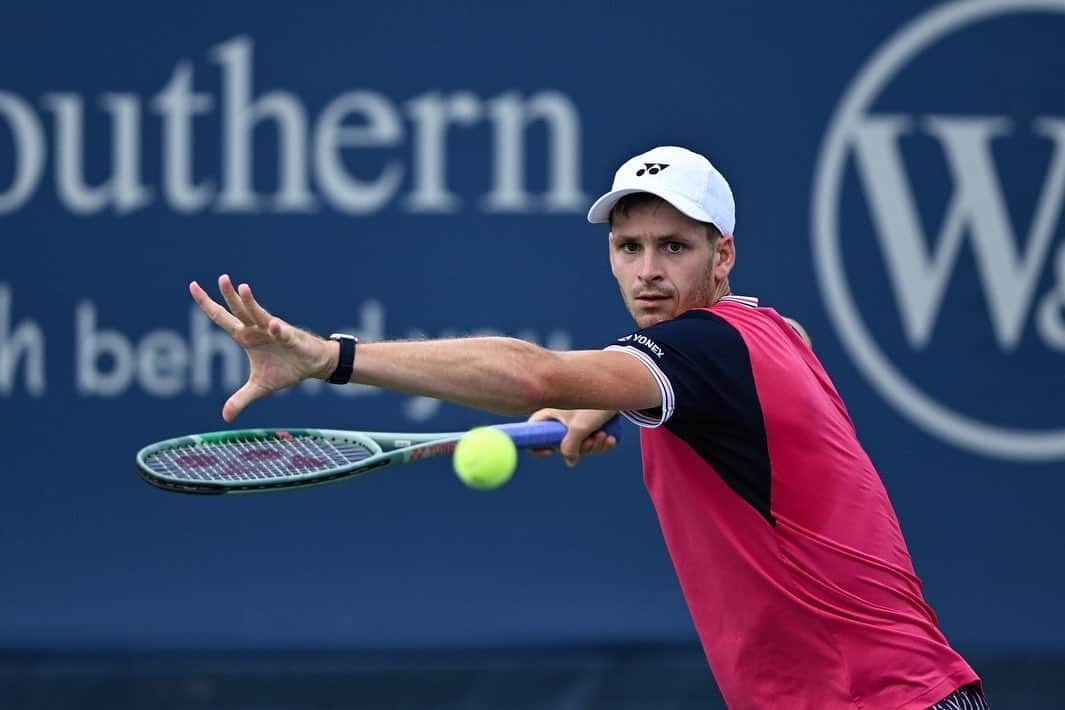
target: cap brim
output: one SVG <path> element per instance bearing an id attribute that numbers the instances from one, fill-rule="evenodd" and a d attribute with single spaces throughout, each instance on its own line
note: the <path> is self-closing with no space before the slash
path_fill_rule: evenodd
<path id="1" fill-rule="evenodd" d="M 613 190 L 603 195 L 594 202 L 588 212 L 587 219 L 590 223 L 604 223 L 609 222 L 611 212 L 616 204 L 625 196 L 638 193 L 648 193 L 663 199 L 685 215 L 697 221 L 707 223 L 713 223 L 711 216 L 696 203 L 685 196 L 677 194 L 667 190 L 659 190 L 642 188 L 622 188 Z"/>

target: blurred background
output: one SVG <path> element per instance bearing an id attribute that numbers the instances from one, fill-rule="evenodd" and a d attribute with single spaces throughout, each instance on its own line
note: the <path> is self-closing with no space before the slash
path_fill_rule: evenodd
<path id="1" fill-rule="evenodd" d="M 614 453 L 567 471 L 558 460 L 524 460 L 513 482 L 492 494 L 463 488 L 444 460 L 386 472 L 355 482 L 280 495 L 196 498 L 158 492 L 136 476 L 132 456 L 142 444 L 188 432 L 222 429 L 221 404 L 245 377 L 245 357 L 193 309 L 187 282 L 213 286 L 220 272 L 250 283 L 267 308 L 315 332 L 347 331 L 371 339 L 505 333 L 557 348 L 600 348 L 631 328 L 607 266 L 606 230 L 583 217 L 624 159 L 658 144 L 681 144 L 708 155 L 731 182 L 737 201 L 735 289 L 805 324 L 891 494 L 926 594 L 949 638 L 983 677 L 996 708 L 1059 708 L 1065 695 L 1065 625 L 1059 513 L 1065 490 L 1065 312 L 1065 0 L 575 3 L 5 3 L 0 10 L 0 435 L 5 451 L 0 509 L 0 705 L 6 708 L 721 708 L 642 483 L 635 430 Z M 486 415 L 437 401 L 310 383 L 253 406 L 236 424 L 452 432 L 486 422 Z"/>

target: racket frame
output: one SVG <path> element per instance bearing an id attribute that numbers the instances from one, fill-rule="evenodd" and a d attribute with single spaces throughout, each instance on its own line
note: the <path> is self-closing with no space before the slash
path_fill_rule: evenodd
<path id="1" fill-rule="evenodd" d="M 455 447 L 465 432 L 414 434 L 410 433 L 362 432 L 326 429 L 293 428 L 232 430 L 188 435 L 154 443 L 139 450 L 136 459 L 138 473 L 150 484 L 169 491 L 197 494 L 217 494 L 262 492 L 327 484 L 363 475 L 380 469 L 453 453 Z M 160 475 L 152 470 L 147 461 L 148 456 L 171 449 L 194 450 L 187 448 L 241 440 L 255 441 L 289 437 L 295 439 L 310 437 L 361 445 L 370 451 L 371 455 L 357 462 L 329 470 L 289 475 L 276 481 L 266 480 L 254 482 L 241 479 L 230 481 L 187 481 Z"/>
<path id="2" fill-rule="evenodd" d="M 460 439 L 468 432 L 422 433 L 368 432 L 310 428 L 272 429 L 260 428 L 211 432 L 184 436 L 157 442 L 142 448 L 136 455 L 137 471 L 149 484 L 169 491 L 193 494 L 222 494 L 264 492 L 315 486 L 341 481 L 393 466 L 452 455 Z M 194 481 L 162 475 L 152 469 L 147 460 L 151 455 L 170 450 L 196 451 L 196 447 L 208 447 L 212 444 L 246 440 L 290 440 L 307 437 L 355 444 L 370 450 L 370 455 L 356 462 L 322 471 L 286 475 L 282 478 L 250 481 L 245 479 Z M 566 433 L 566 427 L 557 421 L 504 423 L 492 426 L 507 433 L 519 449 L 556 448 Z M 602 428 L 619 439 L 621 430 L 620 418 L 616 417 Z"/>

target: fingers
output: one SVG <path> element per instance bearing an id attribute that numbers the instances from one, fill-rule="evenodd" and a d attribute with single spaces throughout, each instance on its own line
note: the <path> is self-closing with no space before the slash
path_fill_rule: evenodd
<path id="1" fill-rule="evenodd" d="M 530 416 L 529 421 L 557 420 L 567 425 L 569 429 L 558 449 L 563 456 L 567 466 L 574 467 L 583 456 L 602 454 L 611 451 L 617 444 L 616 438 L 598 429 L 614 413 L 585 410 L 572 411 L 547 408 L 539 410 Z M 536 457 L 543 457 L 551 455 L 552 451 L 548 449 L 539 449 L 529 452 Z"/>
<path id="2" fill-rule="evenodd" d="M 579 455 L 566 460 L 572 466 L 579 462 L 579 459 L 589 455 L 597 455 L 609 453 L 617 444 L 617 439 L 613 436 L 601 431 L 589 437 L 580 443 Z M 533 449 L 528 452 L 534 457 L 541 458 L 550 456 L 554 454 L 554 449 Z"/>
<path id="3" fill-rule="evenodd" d="M 189 291 L 198 306 L 210 320 L 232 336 L 243 326 L 242 321 L 216 302 L 202 289 L 196 281 L 189 283 Z"/>
<path id="4" fill-rule="evenodd" d="M 615 437 L 609 435 L 602 431 L 598 431 L 588 436 L 583 432 L 572 429 L 560 446 L 560 451 L 564 457 L 568 466 L 573 467 L 585 456 L 603 454 L 613 449 L 617 442 Z"/>
<path id="5" fill-rule="evenodd" d="M 603 431 L 599 431 L 587 438 L 582 442 L 581 451 L 582 456 L 603 454 L 608 452 L 613 449 L 617 442 L 616 438 Z"/>
<path id="6" fill-rule="evenodd" d="M 241 302 L 257 326 L 267 328 L 271 321 L 272 316 L 255 300 L 249 285 L 245 283 L 240 285 L 238 292 L 240 297 Z"/>
<path id="7" fill-rule="evenodd" d="M 229 398 L 223 407 L 222 413 L 223 419 L 227 422 L 231 422 L 251 403 L 266 396 L 269 392 L 260 386 L 249 380 Z"/>
<path id="8" fill-rule="evenodd" d="M 219 290 L 231 312 L 235 316 L 246 325 L 255 325 L 255 321 L 251 317 L 234 287 L 230 278 L 226 273 L 218 277 L 218 286 Z"/>
<path id="9" fill-rule="evenodd" d="M 543 421 L 562 421 L 562 414 L 561 410 L 546 408 L 535 412 L 530 416 L 528 421 L 532 422 Z M 554 455 L 554 449 L 549 448 L 531 449 L 529 452 L 533 457 L 542 458 Z"/>
<path id="10" fill-rule="evenodd" d="M 541 421 L 547 421 L 551 420 L 565 423 L 561 409 L 545 408 L 535 412 L 530 416 L 528 421 L 532 422 Z"/>
<path id="11" fill-rule="evenodd" d="M 276 337 L 280 336 L 287 342 L 291 342 L 294 335 L 290 332 L 285 332 L 285 323 L 275 318 L 256 301 L 248 284 L 241 284 L 238 288 L 234 288 L 230 275 L 224 274 L 218 277 L 218 288 L 227 306 L 228 310 L 210 298 L 196 282 L 190 283 L 190 292 L 197 303 L 209 318 L 232 335 L 243 325 L 265 328 Z M 272 326 L 273 321 L 277 321 L 278 325 Z"/>
<path id="12" fill-rule="evenodd" d="M 574 467 L 579 461 L 581 457 L 581 452 L 586 435 L 571 428 L 561 443 L 559 449 L 568 467 Z"/>
<path id="13" fill-rule="evenodd" d="M 292 345 L 296 343 L 297 335 L 297 329 L 287 323 L 279 318 L 270 316 L 268 320 L 267 329 L 270 335 L 284 345 Z"/>
<path id="14" fill-rule="evenodd" d="M 235 289 L 229 276 L 224 274 L 218 277 L 218 286 L 228 309 L 215 301 L 194 281 L 189 284 L 190 293 L 197 304 L 208 317 L 237 341 L 247 352 L 252 364 L 252 377 L 227 400 L 222 410 L 223 419 L 230 423 L 251 403 L 268 395 L 272 392 L 290 386 L 299 380 L 301 376 L 289 373 L 284 366 L 293 358 L 301 356 L 299 352 L 281 355 L 264 351 L 262 346 L 268 342 L 263 336 L 289 346 L 297 344 L 300 332 L 280 319 L 273 317 L 257 303 L 248 284 L 242 284 Z M 279 370 L 282 374 L 265 378 L 255 376 L 257 364 L 261 371 Z"/>

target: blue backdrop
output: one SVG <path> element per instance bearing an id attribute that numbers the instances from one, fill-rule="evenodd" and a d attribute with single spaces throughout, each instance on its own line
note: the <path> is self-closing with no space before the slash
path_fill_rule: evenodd
<path id="1" fill-rule="evenodd" d="M 221 404 L 243 378 L 244 359 L 192 309 L 188 280 L 212 285 L 220 272 L 251 283 L 269 309 L 316 332 L 349 331 L 370 339 L 504 332 L 558 348 L 597 348 L 631 328 L 606 264 L 605 230 L 582 216 L 624 159 L 657 144 L 681 144 L 707 154 L 731 181 L 737 200 L 735 288 L 805 323 L 888 487 L 930 601 L 952 641 L 973 652 L 1065 649 L 1058 515 L 1063 493 L 1065 304 L 1065 84 L 1065 2 L 858 3 L 824 0 L 815 4 L 778 2 L 447 5 L 426 3 L 198 4 L 112 3 L 70 9 L 55 3 L 17 3 L 0 10 L 0 398 L 5 483 L 0 500 L 0 647 L 17 649 L 436 648 L 550 643 L 693 643 L 694 633 L 642 483 L 634 430 L 614 454 L 566 471 L 558 461 L 524 461 L 513 483 L 490 495 L 467 490 L 441 461 L 291 494 L 207 499 L 169 495 L 146 486 L 133 471 L 133 453 L 149 440 L 222 427 Z M 237 424 L 450 431 L 486 421 L 480 413 L 427 400 L 314 383 L 254 405 Z"/>

